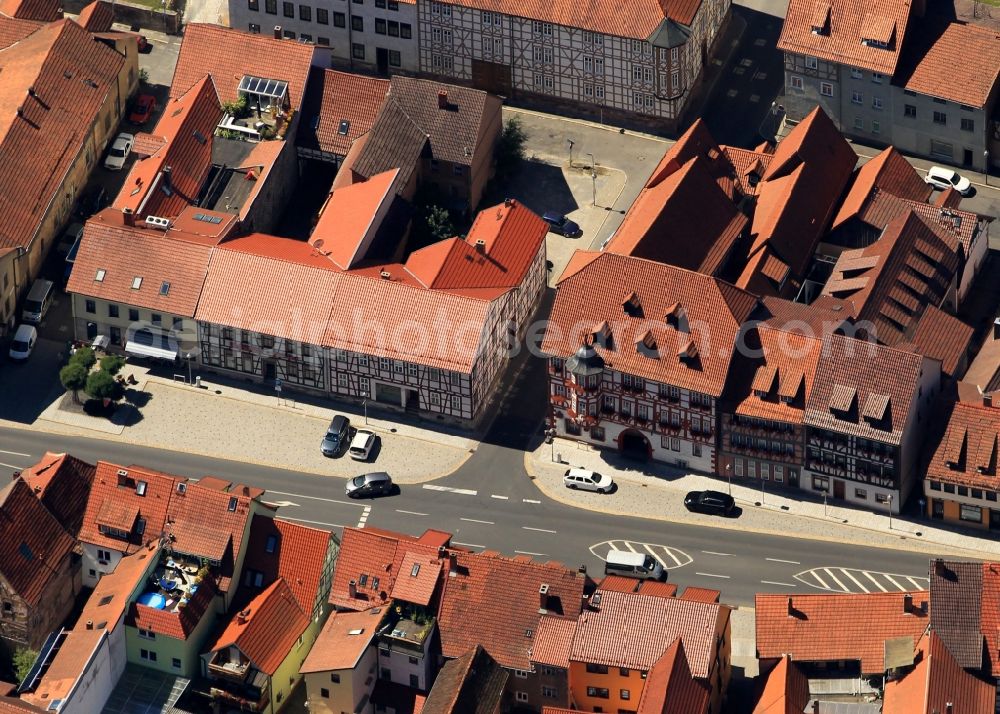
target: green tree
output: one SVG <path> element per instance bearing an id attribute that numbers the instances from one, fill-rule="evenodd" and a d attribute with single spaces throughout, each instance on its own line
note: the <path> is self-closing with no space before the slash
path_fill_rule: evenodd
<path id="1" fill-rule="evenodd" d="M 520 163 L 524 160 L 524 146 L 528 137 L 518 117 L 512 117 L 505 122 L 495 150 L 496 174 L 498 179 L 503 180 L 516 173 Z"/>
<path id="2" fill-rule="evenodd" d="M 84 389 L 86 385 L 89 371 L 81 362 L 72 360 L 60 370 L 59 377 L 62 384 L 67 390 L 72 391 L 74 401 L 79 402 L 79 390 Z"/>
<path id="3" fill-rule="evenodd" d="M 101 370 L 115 376 L 125 365 L 125 360 L 120 355 L 112 354 L 108 354 L 101 358 L 100 363 Z"/>
<path id="4" fill-rule="evenodd" d="M 27 676 L 39 653 L 28 648 L 17 648 L 14 653 L 13 662 L 15 674 L 19 682 L 23 681 Z"/>
<path id="5" fill-rule="evenodd" d="M 83 347 L 78 349 L 77 349 L 70 359 L 71 363 L 75 362 L 80 364 L 89 371 L 95 364 L 97 359 L 93 349 L 89 347 Z"/>
<path id="6" fill-rule="evenodd" d="M 436 205 L 430 205 L 426 207 L 424 218 L 428 237 L 431 243 L 446 239 L 454 235 L 454 230 L 449 213 L 446 209 Z"/>
<path id="7" fill-rule="evenodd" d="M 123 389 L 111 373 L 103 371 L 94 371 L 87 378 L 85 389 L 86 393 L 91 397 L 96 399 L 116 401 L 122 397 L 123 393 Z"/>

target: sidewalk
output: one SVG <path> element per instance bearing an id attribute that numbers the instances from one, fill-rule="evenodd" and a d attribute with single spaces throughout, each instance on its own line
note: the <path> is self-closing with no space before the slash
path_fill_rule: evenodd
<path id="1" fill-rule="evenodd" d="M 428 429 L 406 417 L 370 407 L 367 420 L 361 406 L 331 402 L 331 407 L 297 401 L 294 396 L 286 393 L 283 398 L 226 380 L 203 379 L 201 388 L 160 376 L 151 375 L 145 367 L 129 364 L 121 372 L 136 379 L 137 407 L 121 409 L 114 423 L 61 409 L 62 398 L 46 408 L 36 423 L 36 427 L 61 433 L 101 438 L 268 466 L 339 477 L 349 477 L 376 470 L 386 470 L 399 483 L 417 483 L 442 477 L 456 470 L 478 446 L 468 435 Z M 372 457 L 365 463 L 344 456 L 334 459 L 323 457 L 318 446 L 334 413 L 348 414 L 354 427 L 372 429 L 380 438 Z"/>
<path id="2" fill-rule="evenodd" d="M 1000 554 L 1000 542 L 986 537 L 981 538 L 938 527 L 928 521 L 919 521 L 903 516 L 888 518 L 885 514 L 796 499 L 790 490 L 772 491 L 773 485 L 766 482 L 763 500 L 761 489 L 733 483 L 730 491 L 743 513 L 737 518 L 728 519 L 688 512 L 683 505 L 684 496 L 688 491 L 710 489 L 728 491 L 726 480 L 702 475 L 686 474 L 673 467 L 653 462 L 642 464 L 623 458 L 613 450 L 601 451 L 571 440 L 557 439 L 553 444 L 544 444 L 525 456 L 525 468 L 538 486 L 548 497 L 570 505 L 596 511 L 743 531 L 913 551 L 981 558 L 990 554 Z M 593 470 L 613 477 L 619 487 L 615 493 L 607 495 L 565 489 L 561 479 L 568 466 Z M 562 463 L 553 462 L 552 453 L 562 458 Z"/>

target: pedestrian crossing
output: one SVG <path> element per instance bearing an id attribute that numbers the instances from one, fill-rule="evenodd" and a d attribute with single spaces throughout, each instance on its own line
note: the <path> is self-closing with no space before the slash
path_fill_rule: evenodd
<path id="1" fill-rule="evenodd" d="M 606 560 L 608 552 L 612 550 L 631 552 L 637 552 L 650 555 L 660 562 L 665 570 L 680 568 L 692 562 L 692 557 L 681 550 L 660 544 L 654 544 L 621 539 L 614 539 L 595 544 L 590 547 L 590 552 L 602 560 Z"/>
<path id="2" fill-rule="evenodd" d="M 868 593 L 925 590 L 929 587 L 929 578 L 851 568 L 833 567 L 821 567 L 803 571 L 793 576 L 796 580 L 806 585 L 817 589 L 843 593 Z"/>

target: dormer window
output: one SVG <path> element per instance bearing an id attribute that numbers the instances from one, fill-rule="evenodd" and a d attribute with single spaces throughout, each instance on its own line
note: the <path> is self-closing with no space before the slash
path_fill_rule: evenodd
<path id="1" fill-rule="evenodd" d="M 816 35 L 827 36 L 830 34 L 831 22 L 831 7 L 830 3 L 821 1 L 814 5 L 811 23 L 811 32 Z"/>
<path id="2" fill-rule="evenodd" d="M 880 15 L 870 14 L 865 14 L 861 23 L 862 33 L 861 42 L 864 46 L 881 49 L 889 49 L 894 42 L 896 29 L 895 20 Z"/>
<path id="3" fill-rule="evenodd" d="M 591 335 L 594 343 L 606 349 L 613 349 L 613 337 L 610 326 L 607 321 L 603 321 L 593 328 Z"/>
<path id="4" fill-rule="evenodd" d="M 624 312 L 631 317 L 643 317 L 643 309 L 638 295 L 633 291 L 626 296 L 622 304 Z"/>

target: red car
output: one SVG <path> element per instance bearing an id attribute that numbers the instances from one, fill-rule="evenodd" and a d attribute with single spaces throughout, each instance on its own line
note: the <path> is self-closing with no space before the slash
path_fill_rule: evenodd
<path id="1" fill-rule="evenodd" d="M 156 103 L 155 99 L 152 95 L 144 94 L 138 97 L 129 116 L 129 121 L 134 124 L 143 124 L 147 122 L 156 108 Z"/>

